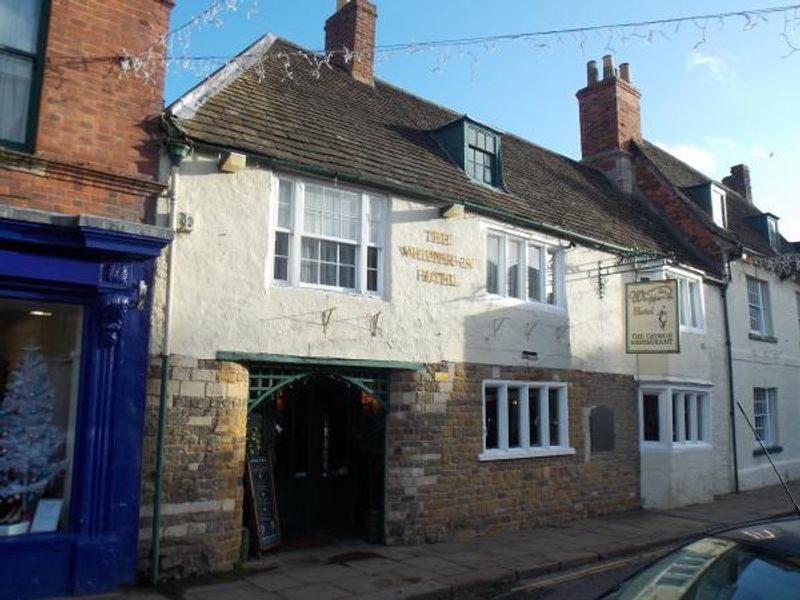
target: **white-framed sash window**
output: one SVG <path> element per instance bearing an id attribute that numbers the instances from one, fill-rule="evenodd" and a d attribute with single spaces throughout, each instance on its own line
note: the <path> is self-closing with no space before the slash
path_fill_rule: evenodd
<path id="1" fill-rule="evenodd" d="M 489 295 L 509 298 L 561 307 L 565 307 L 564 288 L 564 253 L 562 247 L 549 245 L 519 235 L 491 229 L 487 234 L 486 243 L 486 290 Z"/>
<path id="2" fill-rule="evenodd" d="M 757 387 L 753 389 L 754 411 L 754 426 L 757 435 L 763 442 L 767 446 L 772 446 L 777 444 L 777 388 L 761 388 Z M 755 446 L 760 449 L 760 445 L 755 440 Z"/>
<path id="3" fill-rule="evenodd" d="M 769 305 L 769 294 L 767 282 L 748 276 L 746 279 L 747 287 L 750 333 L 767 336 L 772 334 L 771 315 Z"/>
<path id="4" fill-rule="evenodd" d="M 385 244 L 388 213 L 388 200 L 382 195 L 277 175 L 274 179 L 271 253 L 268 259 L 268 281 L 301 287 L 315 287 L 375 295 L 382 295 L 384 287 Z"/>

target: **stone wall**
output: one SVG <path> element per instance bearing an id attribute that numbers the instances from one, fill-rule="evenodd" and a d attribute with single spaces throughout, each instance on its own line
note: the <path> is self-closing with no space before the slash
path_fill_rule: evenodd
<path id="1" fill-rule="evenodd" d="M 639 504 L 639 460 L 636 386 L 631 376 L 576 371 L 451 364 L 411 373 L 398 374 L 393 377 L 390 412 L 387 425 L 386 518 L 387 543 L 411 543 L 434 542 L 581 518 L 637 508 Z M 482 382 L 486 379 L 533 381 L 563 381 L 568 383 L 569 429 L 570 445 L 576 450 L 575 455 L 480 462 L 477 457 L 483 451 Z M 589 417 L 592 406 L 606 405 L 614 410 L 614 451 L 590 452 Z M 435 382 L 436 370 L 448 371 L 448 382 Z"/>
<path id="2" fill-rule="evenodd" d="M 169 366 L 169 373 L 161 514 L 160 574 L 163 580 L 232 569 L 239 556 L 241 539 L 243 484 L 248 383 L 248 372 L 244 367 L 231 363 L 171 356 Z M 156 437 L 160 383 L 160 358 L 154 358 L 150 366 L 147 400 L 147 419 L 144 444 L 139 553 L 139 571 L 144 572 L 150 568 L 149 559 L 152 519 Z"/>

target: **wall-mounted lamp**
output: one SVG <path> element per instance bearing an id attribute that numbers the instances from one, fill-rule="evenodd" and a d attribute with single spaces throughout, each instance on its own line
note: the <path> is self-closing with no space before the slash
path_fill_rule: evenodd
<path id="1" fill-rule="evenodd" d="M 219 164 L 220 171 L 230 173 L 238 172 L 246 166 L 246 157 L 244 154 L 231 152 L 229 153 L 223 154 L 222 158 Z"/>

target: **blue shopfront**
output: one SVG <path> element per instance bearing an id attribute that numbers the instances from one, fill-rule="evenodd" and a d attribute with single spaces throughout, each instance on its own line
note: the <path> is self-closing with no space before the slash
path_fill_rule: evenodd
<path id="1" fill-rule="evenodd" d="M 149 292 L 154 261 L 171 237 L 169 229 L 86 216 L 73 217 L 37 211 L 0 207 L 0 583 L 0 598 L 38 598 L 103 592 L 134 580 L 136 569 L 142 441 L 150 308 Z"/>

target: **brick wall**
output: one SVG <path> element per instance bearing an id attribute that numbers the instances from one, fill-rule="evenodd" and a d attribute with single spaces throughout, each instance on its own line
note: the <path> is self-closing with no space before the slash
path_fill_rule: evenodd
<path id="1" fill-rule="evenodd" d="M 640 93 L 633 85 L 617 77 L 613 77 L 590 85 L 578 92 L 582 155 L 585 160 L 603 153 L 619 151 L 631 140 L 641 140 Z"/>
<path id="2" fill-rule="evenodd" d="M 240 554 L 248 379 L 248 371 L 237 364 L 172 356 L 170 358 L 161 515 L 162 534 L 160 572 L 163 580 L 232 569 Z M 148 571 L 152 520 L 156 435 L 160 381 L 160 359 L 154 359 L 150 368 L 147 399 L 147 416 L 144 445 L 139 568 L 141 572 Z"/>
<path id="3" fill-rule="evenodd" d="M 335 63 L 349 70 L 355 79 L 368 84 L 373 85 L 374 63 L 375 29 L 377 17 L 377 11 L 375 5 L 367 0 L 351 0 L 326 21 L 325 25 L 326 37 L 326 51 L 334 53 L 333 59 Z M 347 61 L 341 51 L 345 48 L 354 52 L 352 59 Z"/>
<path id="4" fill-rule="evenodd" d="M 449 365 L 450 381 L 435 382 L 431 370 L 397 375 L 393 380 L 391 407 L 387 428 L 386 531 L 388 544 L 432 542 L 588 517 L 639 507 L 639 460 L 635 382 L 630 376 L 574 371 L 495 367 L 480 365 Z M 482 380 L 568 381 L 569 425 L 570 444 L 576 451 L 575 455 L 480 462 L 477 457 L 483 449 Z M 600 404 L 612 407 L 615 417 L 615 450 L 592 454 L 589 450 L 589 410 Z"/>
<path id="5" fill-rule="evenodd" d="M 690 244 L 702 251 L 704 256 L 719 263 L 722 259 L 722 254 L 719 246 L 706 226 L 692 209 L 692 200 L 679 196 L 677 191 L 665 181 L 663 177 L 646 158 L 638 154 L 634 159 L 635 178 L 638 191 L 646 197 L 647 201 L 659 211 L 666 219 L 677 235 L 683 235 Z"/>
<path id="6" fill-rule="evenodd" d="M 0 151 L 0 203 L 70 214 L 83 213 L 140 221 L 145 219 L 148 205 L 162 188 L 156 184 L 159 139 L 158 117 L 162 108 L 163 68 L 158 62 L 153 62 L 151 80 L 122 75 L 119 58 L 123 50 L 136 53 L 147 51 L 167 29 L 171 0 L 52 0 L 35 146 L 32 154 Z"/>

